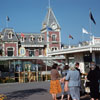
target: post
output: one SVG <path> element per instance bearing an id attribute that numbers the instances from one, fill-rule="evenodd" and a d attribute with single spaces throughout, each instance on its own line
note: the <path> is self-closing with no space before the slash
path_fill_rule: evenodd
<path id="1" fill-rule="evenodd" d="M 46 82 L 47 80 L 47 59 L 46 61 Z"/>
<path id="2" fill-rule="evenodd" d="M 14 62 L 14 76 L 17 77 L 15 76 L 16 72 L 15 67 L 16 69 L 15 64 L 15 59 Z M 14 79 L 15 79 L 15 78 L 14 77 Z"/>
<path id="3" fill-rule="evenodd" d="M 89 23 L 90 33 L 89 31 L 90 35 L 90 43 L 91 41 L 92 36 L 91 27 L 91 22 L 90 15 L 91 9 L 89 9 Z"/>
<path id="4" fill-rule="evenodd" d="M 38 81 L 38 64 L 36 59 L 36 67 L 37 75 L 36 73 L 37 77 L 37 83 Z"/>
<path id="5" fill-rule="evenodd" d="M 70 43 L 70 37 L 69 40 L 69 48 L 71 48 Z"/>
<path id="6" fill-rule="evenodd" d="M 10 59 L 9 61 L 9 80 L 10 78 Z"/>

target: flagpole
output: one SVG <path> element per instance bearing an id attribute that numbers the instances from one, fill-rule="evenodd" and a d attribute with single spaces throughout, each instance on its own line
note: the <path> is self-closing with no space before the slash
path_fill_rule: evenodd
<path id="1" fill-rule="evenodd" d="M 89 21 L 90 33 L 89 31 L 90 35 L 90 42 L 91 42 L 92 36 L 91 27 L 92 29 L 91 25 L 91 21 L 90 17 L 91 7 L 89 10 Z M 90 43 L 90 44 L 91 44 L 92 43 Z"/>
<path id="2" fill-rule="evenodd" d="M 6 26 L 8 29 L 8 21 L 6 19 Z"/>
<path id="3" fill-rule="evenodd" d="M 69 39 L 69 49 L 70 47 L 70 37 Z"/>
<path id="4" fill-rule="evenodd" d="M 50 0 L 49 1 L 49 9 L 51 5 L 50 4 Z"/>
<path id="5" fill-rule="evenodd" d="M 6 16 L 6 27 L 8 27 L 9 18 L 10 17 Z"/>
<path id="6" fill-rule="evenodd" d="M 84 40 L 84 33 L 82 33 L 82 43 Z"/>
<path id="7" fill-rule="evenodd" d="M 91 22 L 90 15 L 91 9 L 89 9 L 89 25 L 90 31 L 90 35 L 92 35 L 91 30 Z"/>

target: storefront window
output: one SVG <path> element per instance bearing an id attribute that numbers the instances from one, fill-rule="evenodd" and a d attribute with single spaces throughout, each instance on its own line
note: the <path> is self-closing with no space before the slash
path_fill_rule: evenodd
<path id="1" fill-rule="evenodd" d="M 30 50 L 29 52 L 29 56 L 34 56 L 34 50 Z"/>
<path id="2" fill-rule="evenodd" d="M 9 56 L 13 56 L 13 48 L 8 48 L 7 51 L 7 55 Z"/>

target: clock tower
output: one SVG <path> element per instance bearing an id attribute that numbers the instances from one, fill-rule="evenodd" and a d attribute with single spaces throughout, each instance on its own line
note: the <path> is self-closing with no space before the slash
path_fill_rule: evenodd
<path id="1" fill-rule="evenodd" d="M 48 11 L 44 21 L 43 22 L 41 32 L 43 34 L 45 34 L 45 37 L 47 48 L 48 53 L 49 51 L 53 51 L 61 49 L 61 29 L 59 24 L 51 8 L 48 8 Z"/>

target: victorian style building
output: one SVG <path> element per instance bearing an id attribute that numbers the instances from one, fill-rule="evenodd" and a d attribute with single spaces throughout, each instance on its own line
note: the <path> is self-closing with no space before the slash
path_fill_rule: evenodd
<path id="1" fill-rule="evenodd" d="M 57 20 L 51 8 L 50 9 L 49 7 L 48 12 L 46 16 L 44 22 L 43 20 L 42 28 L 40 34 L 34 33 L 17 33 L 13 30 L 15 29 L 7 28 L 3 29 L 1 33 L 0 31 L 0 56 L 7 56 L 5 57 L 11 56 L 9 57 L 14 56 L 16 57 L 21 56 L 38 56 L 43 55 L 41 56 L 46 56 L 47 51 L 51 50 L 54 51 L 52 50 L 57 50 L 61 48 L 61 41 L 60 30 L 61 30 Z"/>
<path id="2" fill-rule="evenodd" d="M 51 69 L 48 67 L 47 69 L 47 66 L 51 66 L 52 65 L 47 65 L 52 59 L 57 60 L 55 59 L 60 59 L 60 57 L 48 57 L 48 52 L 50 51 L 57 50 L 61 49 L 61 29 L 59 24 L 51 8 L 48 8 L 48 11 L 46 16 L 42 24 L 42 28 L 40 32 L 41 33 L 18 33 L 13 30 L 15 29 L 10 28 L 6 28 L 1 31 L 0 34 L 0 65 L 1 77 L 8 77 L 9 75 L 16 78 L 17 82 L 20 75 L 20 79 L 19 80 L 24 76 L 21 81 L 25 81 L 26 79 L 26 73 L 27 75 L 27 79 L 30 81 L 34 80 L 38 80 L 39 77 L 41 77 L 41 70 L 44 74 L 46 73 L 42 71 L 46 71 Z M 20 74 L 18 75 L 16 77 L 16 74 Z M 36 78 L 31 78 L 33 77 L 35 77 Z M 20 69 L 17 68 L 21 67 L 20 68 Z M 30 73 L 30 74 L 28 73 L 29 71 Z M 9 73 L 10 71 L 10 75 Z M 30 78 L 28 78 L 29 76 Z"/>

